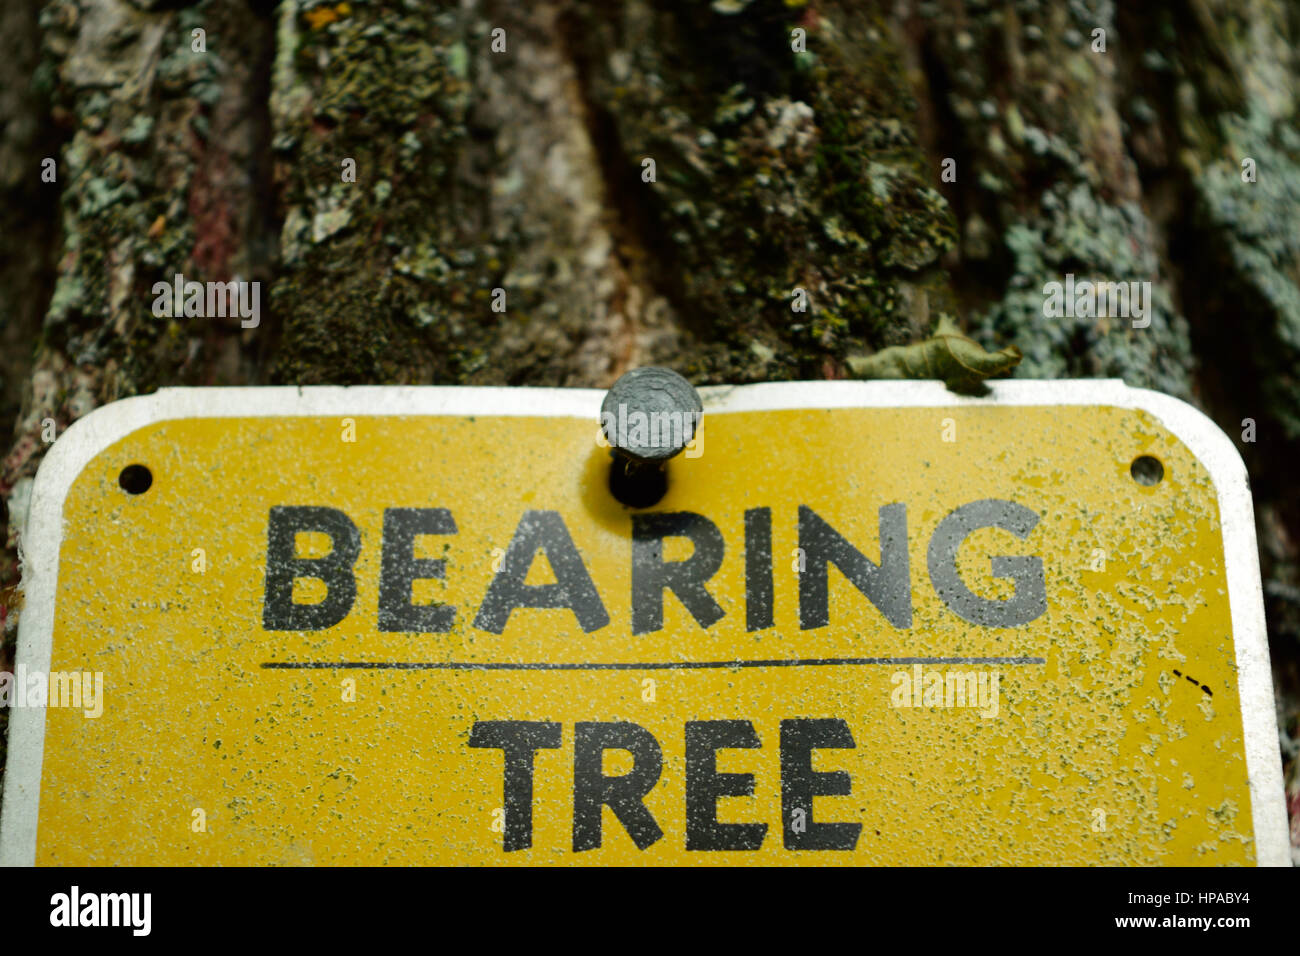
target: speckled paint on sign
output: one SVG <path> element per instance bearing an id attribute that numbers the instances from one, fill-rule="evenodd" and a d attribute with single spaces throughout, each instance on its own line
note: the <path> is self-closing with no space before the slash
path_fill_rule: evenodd
<path id="1" fill-rule="evenodd" d="M 594 419 L 479 416 L 355 416 L 355 442 L 344 442 L 341 417 L 189 418 L 146 425 L 96 455 L 74 481 L 65 501 L 50 668 L 104 672 L 105 709 L 97 720 L 61 707 L 47 710 L 36 848 L 38 864 L 637 864 L 1251 864 L 1256 857 L 1217 493 L 1204 466 L 1146 411 L 1107 407 L 958 407 L 844 408 L 735 412 L 705 417 L 703 455 L 673 461 L 668 496 L 650 511 L 693 511 L 714 521 L 727 543 L 722 566 L 707 586 L 726 614 L 707 631 L 668 593 L 662 631 L 633 636 L 630 616 L 631 512 L 610 497 Z M 320 632 L 264 631 L 262 617 L 269 508 L 316 504 L 343 510 L 361 531 L 354 606 L 342 623 Z M 850 657 L 1028 657 L 1044 663 L 963 667 L 1000 675 L 1000 711 L 890 705 L 899 664 L 644 670 L 496 671 L 265 668 L 267 662 L 672 662 Z M 500 636 L 472 626 L 499 556 L 526 509 L 559 511 L 611 618 L 586 634 L 568 609 L 516 609 Z M 608 808 L 599 850 L 572 850 L 575 722 L 635 721 L 663 748 L 663 775 L 644 801 L 664 835 L 641 851 Z M 996 528 L 974 532 L 958 551 L 958 571 L 970 589 L 993 600 L 1010 597 L 1012 581 L 990 575 L 990 555 L 1039 555 L 1044 567 L 1048 611 L 1024 626 L 996 629 L 966 622 L 942 603 L 927 574 L 927 545 L 940 519 L 965 503 L 993 497 L 1018 502 L 1041 517 L 1024 541 Z M 897 629 L 837 570 L 830 571 L 829 626 L 799 629 L 797 507 L 810 506 L 872 561 L 880 560 L 878 508 L 905 504 L 914 620 Z M 703 852 L 685 849 L 685 721 L 748 719 L 763 746 L 719 751 L 718 771 L 754 774 L 754 795 L 719 798 L 718 820 L 768 824 L 759 851 Z M 785 850 L 782 838 L 780 721 L 811 716 L 844 719 L 857 746 L 815 751 L 813 768 L 848 772 L 851 795 L 816 797 L 811 818 L 863 825 L 852 851 Z M 458 533 L 419 540 L 415 556 L 445 558 L 446 578 L 415 583 L 412 601 L 454 604 L 454 630 L 435 634 L 381 633 L 376 624 L 383 509 L 448 507 Z M 562 745 L 535 753 L 532 848 L 508 853 L 501 848 L 502 750 L 466 746 L 475 720 L 559 721 Z M 746 631 L 744 511 L 771 507 L 775 626 Z M 148 466 L 154 482 L 145 494 L 127 495 L 117 477 L 132 462 Z M 1140 454 L 1162 461 L 1164 480 L 1144 487 L 1129 472 Z M 626 773 L 630 755 L 608 751 L 605 774 Z M 318 600 L 324 587 L 298 581 L 296 601 Z M 669 540 L 665 560 L 685 559 L 690 544 Z M 527 582 L 553 579 L 539 555 Z M 207 830 L 194 832 L 195 809 L 203 809 Z M 207 570 L 192 570 L 201 547 Z"/>

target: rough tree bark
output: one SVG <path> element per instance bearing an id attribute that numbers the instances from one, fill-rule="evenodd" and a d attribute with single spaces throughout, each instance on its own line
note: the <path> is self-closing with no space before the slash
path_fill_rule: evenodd
<path id="1" fill-rule="evenodd" d="M 1195 401 L 1234 437 L 1253 419 L 1257 440 L 1239 442 L 1254 483 L 1295 843 L 1300 844 L 1296 701 L 1300 678 L 1300 509 L 1288 485 L 1300 435 L 1300 135 L 1296 129 L 1300 5 L 1272 0 L 1182 0 L 1117 8 L 1110 0 L 658 0 L 498 0 L 251 3 L 247 0 L 8 0 L 0 21 L 0 337 L 4 414 L 16 427 L 0 476 L 8 543 L 0 562 L 7 667 L 20 600 L 16 548 L 47 419 L 59 430 L 104 402 L 174 384 L 442 383 L 603 386 L 635 364 L 669 364 L 701 383 L 850 376 L 877 349 L 918 340 L 946 313 L 989 348 L 1019 345 L 1024 377 L 1113 376 Z M 1150 328 L 1092 319 L 1043 319 L 1042 285 L 1067 273 L 1154 283 Z M 258 329 L 219 319 L 154 317 L 150 287 L 178 272 L 196 280 L 252 279 L 269 289 Z M 811 310 L 791 313 L 792 288 L 806 289 Z M 57 158 L 57 182 L 40 180 L 43 157 Z M 489 308 L 496 288 L 507 290 L 507 312 Z M 942 160 L 955 159 L 955 182 L 941 180 Z M 341 180 L 343 160 L 356 161 L 356 182 Z M 1242 182 L 1244 159 L 1255 161 L 1256 182 Z"/>

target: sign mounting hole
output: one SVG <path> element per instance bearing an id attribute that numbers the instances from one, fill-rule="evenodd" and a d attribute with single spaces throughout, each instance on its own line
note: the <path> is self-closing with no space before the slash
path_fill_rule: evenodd
<path id="1" fill-rule="evenodd" d="M 153 478 L 151 472 L 146 466 L 138 464 L 132 464 L 123 468 L 119 476 L 119 486 L 128 493 L 134 495 L 144 494 L 151 486 Z"/>
<path id="2" fill-rule="evenodd" d="M 1164 477 L 1164 466 L 1157 458 L 1147 455 L 1143 455 L 1134 459 L 1130 467 L 1130 474 L 1138 484 L 1146 486 L 1153 486 L 1159 483 Z"/>

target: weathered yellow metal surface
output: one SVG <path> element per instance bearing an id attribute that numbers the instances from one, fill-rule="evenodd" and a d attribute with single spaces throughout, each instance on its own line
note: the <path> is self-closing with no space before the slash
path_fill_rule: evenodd
<path id="1" fill-rule="evenodd" d="M 45 864 L 571 864 L 1251 864 L 1255 855 L 1219 513 L 1211 478 L 1184 445 L 1145 412 L 1106 407 L 965 407 L 738 412 L 706 418 L 701 456 L 673 461 L 668 495 L 649 512 L 694 512 L 718 527 L 725 546 L 720 567 L 704 585 L 725 616 L 704 628 L 671 590 L 662 591 L 663 627 L 632 633 L 632 512 L 611 499 L 595 423 L 571 418 L 360 416 L 352 443 L 340 418 L 222 418 L 167 421 L 142 428 L 96 456 L 75 481 L 65 502 L 51 670 L 103 672 L 105 709 L 97 719 L 64 707 L 47 711 L 35 860 Z M 361 533 L 352 607 L 339 624 L 315 631 L 265 629 L 270 509 L 312 505 L 342 511 Z M 499 635 L 474 622 L 527 511 L 558 512 L 609 620 L 585 632 L 572 608 L 514 608 Z M 900 628 L 834 565 L 828 570 L 828 624 L 801 627 L 799 506 L 812 510 L 873 564 L 882 564 L 881 506 L 903 505 L 912 621 Z M 991 574 L 991 556 L 1038 556 L 1047 609 L 1026 623 L 1002 628 L 966 621 L 935 591 L 929 551 L 938 523 L 964 504 L 990 499 L 1013 502 L 1038 516 L 1025 537 L 987 526 L 962 539 L 955 563 L 962 583 L 985 601 L 1004 601 L 1027 582 Z M 574 780 L 577 724 L 638 724 L 662 751 L 660 774 L 644 798 L 640 849 L 615 811 L 597 804 L 600 847 L 575 850 L 575 791 L 633 769 L 632 753 L 611 748 L 580 787 Z M 378 627 L 384 509 L 448 508 L 456 531 L 423 537 L 395 561 L 443 558 L 445 575 L 415 581 L 408 602 L 454 605 L 450 631 L 410 634 Z M 495 720 L 559 724 L 558 746 L 534 750 L 529 848 L 505 850 L 502 748 L 469 745 L 474 726 Z M 745 510 L 770 508 L 773 626 L 747 629 Z M 686 768 L 686 722 L 748 721 L 759 745 L 717 750 L 716 773 L 752 774 L 752 792 Z M 758 850 L 688 849 L 687 790 L 717 784 L 716 821 L 765 825 L 744 831 Z M 930 672 L 988 674 L 982 707 L 924 695 Z M 798 720 L 841 720 L 854 745 L 830 747 Z M 833 821 L 848 849 L 786 848 Z M 152 487 L 135 496 L 118 486 L 121 469 L 135 462 L 152 470 Z M 847 774 L 847 795 L 783 794 L 783 787 L 837 788 L 808 771 Z M 1129 472 L 1140 454 L 1163 463 L 1164 480 L 1144 487 Z M 325 583 L 301 577 L 292 583 L 295 603 L 323 600 Z M 325 535 L 297 535 L 297 558 L 325 555 Z M 556 581 L 547 554 L 535 554 L 526 584 Z M 662 561 L 687 560 L 691 543 L 667 537 Z M 574 669 L 450 669 L 446 665 L 573 665 Z M 810 758 L 793 744 L 800 727 L 815 739 Z M 782 721 L 792 737 L 783 776 Z M 903 694 L 920 667 L 923 689 Z"/>

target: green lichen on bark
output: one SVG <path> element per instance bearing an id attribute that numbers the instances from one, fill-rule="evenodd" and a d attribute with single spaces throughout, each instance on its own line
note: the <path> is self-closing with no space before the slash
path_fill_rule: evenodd
<path id="1" fill-rule="evenodd" d="M 1009 226 L 1004 239 L 1015 266 L 1002 299 L 972 322 L 987 342 L 1015 341 L 1025 355 L 1018 374 L 1030 378 L 1119 377 L 1134 385 L 1154 388 L 1185 397 L 1189 394 L 1191 357 L 1186 321 L 1174 309 L 1168 285 L 1158 280 L 1159 268 L 1148 219 L 1136 204 L 1106 204 L 1084 183 L 1055 186 L 1041 194 L 1041 212 Z M 1063 281 L 1071 273 L 1079 282 L 1151 282 L 1145 316 L 1045 315 L 1046 284 Z"/>
<path id="2" fill-rule="evenodd" d="M 285 208 L 281 270 L 271 301 L 284 326 L 274 378 L 293 383 L 426 382 L 462 381 L 483 366 L 497 329 L 490 303 L 493 288 L 502 287 L 512 237 L 494 234 L 486 214 L 487 192 L 475 179 L 475 159 L 483 150 L 469 127 L 470 83 L 465 43 L 485 41 L 485 28 L 471 38 L 453 3 L 415 10 L 400 4 L 357 3 L 332 7 L 287 4 L 282 7 L 275 95 L 275 146 Z M 524 322 L 538 294 L 507 288 L 508 321 Z M 344 11 L 327 22 L 307 15 L 320 8 Z M 356 182 L 343 182 L 343 161 L 355 161 Z"/>
<path id="3" fill-rule="evenodd" d="M 552 381 L 579 358 L 587 380 L 601 365 L 582 355 L 602 346 L 648 359 L 675 354 L 671 324 L 655 333 L 655 315 L 676 310 L 690 343 L 678 365 L 702 381 L 839 375 L 845 351 L 906 342 L 928 329 L 931 300 L 948 301 L 939 256 L 954 240 L 946 205 L 927 180 L 909 116 L 912 103 L 881 18 L 850 7 L 826 6 L 813 15 L 777 0 L 760 0 L 726 15 L 701 4 L 601 6 L 582 4 L 555 21 L 552 6 L 530 19 L 503 5 L 417 16 L 392 3 L 282 6 L 274 100 L 284 219 L 281 274 L 271 301 L 284 326 L 275 378 L 286 381 Z M 567 130 L 565 63 L 532 90 L 518 88 L 522 67 L 537 68 L 552 42 L 578 64 L 574 82 L 588 129 L 538 144 L 527 166 L 555 165 L 557 199 L 548 206 L 542 181 L 518 161 L 525 146 L 502 134 L 503 107 L 515 110 L 508 120 L 531 132 L 535 108 Z M 608 207 L 597 228 L 574 181 Z M 792 52 L 790 31 L 804 21 L 809 53 Z M 583 344 L 608 313 L 625 325 Z M 489 53 L 490 30 L 506 24 L 506 49 Z M 791 312 L 794 288 L 808 292 L 810 311 Z M 339 181 L 344 158 L 357 161 L 357 183 Z M 507 294 L 507 313 L 488 308 L 496 287 Z M 642 181 L 643 158 L 656 161 L 654 181 Z M 593 184 L 574 166 L 588 161 L 600 180 Z M 531 186 L 525 207 L 513 197 Z"/>
<path id="4" fill-rule="evenodd" d="M 990 348 L 1013 340 L 1025 354 L 1016 374 L 1024 377 L 1107 376 L 1185 397 L 1190 395 L 1193 361 L 1187 324 L 1174 305 L 1169 276 L 1160 274 L 1160 237 L 1142 203 L 1136 166 L 1127 152 L 1114 98 L 1118 52 L 1125 40 L 1117 30 L 1112 2 L 1052 4 L 1025 0 L 1012 4 L 927 4 L 924 8 L 946 28 L 932 32 L 932 82 L 948 91 L 942 114 L 952 128 L 942 132 L 946 147 L 958 158 L 956 191 L 962 215 L 961 280 L 974 329 Z M 1080 281 L 1151 282 L 1150 326 L 1135 328 L 1127 318 L 1046 317 L 1044 286 L 1071 273 Z M 1105 31 L 1107 50 L 1094 49 L 1096 29 Z"/>
<path id="5" fill-rule="evenodd" d="M 229 135 L 231 126 L 248 129 L 246 79 L 260 58 L 255 17 L 231 0 L 205 0 L 178 11 L 146 12 L 119 1 L 86 8 L 69 0 L 55 0 L 41 13 L 48 51 L 57 68 L 56 106 L 76 127 L 59 161 L 64 247 L 59 276 L 46 316 L 43 345 L 73 365 L 94 367 L 100 376 L 94 401 L 104 401 L 174 383 L 208 383 L 214 356 L 199 354 L 214 334 L 213 319 L 154 316 L 151 289 L 156 281 L 170 281 L 176 272 L 198 281 L 249 278 L 249 195 L 229 188 L 252 151 L 246 135 Z M 205 50 L 195 50 L 194 29 L 206 31 Z"/>
<path id="6" fill-rule="evenodd" d="M 813 9 L 776 0 L 757 0 L 722 11 L 705 3 L 626 4 L 613 19 L 603 6 L 584 4 L 574 33 L 595 123 L 622 157 L 616 184 L 645 215 L 639 224 L 662 262 L 658 277 L 700 342 L 686 371 L 707 382 L 842 375 L 845 352 L 908 341 L 927 329 L 931 302 L 946 303 L 946 283 L 937 259 L 954 241 L 950 213 L 929 180 L 914 132 L 912 93 L 900 68 L 888 28 L 872 5 L 824 3 Z M 807 293 L 808 311 L 791 311 L 796 287 Z M 792 50 L 792 30 L 805 33 L 806 53 Z M 646 159 L 655 161 L 654 181 L 641 177 Z"/>
<path id="7" fill-rule="evenodd" d="M 1229 271 L 1224 282 L 1240 290 L 1239 333 L 1251 337 L 1258 356 L 1264 396 L 1272 412 L 1292 438 L 1300 437 L 1300 273 L 1300 229 L 1300 136 L 1294 128 L 1255 112 L 1246 117 L 1225 116 L 1221 125 L 1232 146 L 1232 155 L 1218 160 L 1200 170 L 1194 178 L 1200 201 L 1198 212 L 1208 228 L 1221 238 Z M 1255 164 L 1255 182 L 1243 182 L 1240 160 L 1248 159 Z"/>
<path id="8" fill-rule="evenodd" d="M 1295 371 L 1300 359 L 1300 243 L 1294 224 L 1300 212 L 1300 133 L 1295 129 L 1298 91 L 1294 79 L 1294 38 L 1300 31 L 1300 15 L 1292 5 L 1256 0 L 1245 11 L 1210 2 L 1191 3 L 1184 18 L 1165 12 L 1160 23 L 1169 36 L 1194 38 L 1173 45 L 1165 56 L 1147 63 L 1150 84 L 1165 84 L 1169 109 L 1168 136 L 1176 145 L 1177 172 L 1187 180 L 1196 204 L 1188 222 L 1195 233 L 1202 261 L 1212 267 L 1222 301 L 1233 303 L 1234 333 L 1251 339 L 1261 399 L 1290 438 L 1300 438 L 1300 380 Z"/>

